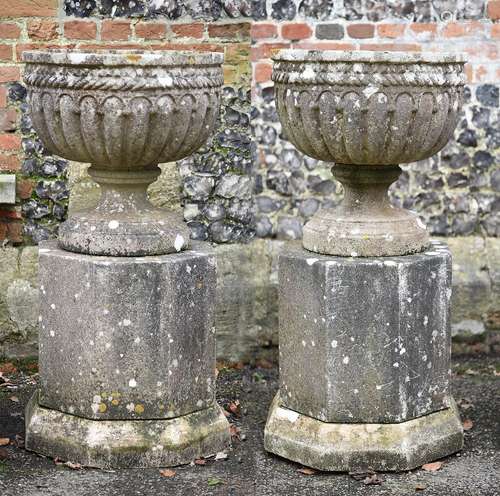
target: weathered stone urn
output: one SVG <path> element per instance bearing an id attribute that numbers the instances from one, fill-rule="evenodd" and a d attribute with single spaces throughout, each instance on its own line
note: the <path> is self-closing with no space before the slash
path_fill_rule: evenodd
<path id="1" fill-rule="evenodd" d="M 217 53 L 109 51 L 100 53 L 68 50 L 24 52 L 23 59 L 26 65 L 24 79 L 29 91 L 29 103 L 34 126 L 47 149 L 53 153 L 68 159 L 91 164 L 89 173 L 102 189 L 101 199 L 96 208 L 74 214 L 60 227 L 58 244 L 67 250 L 97 255 L 147 255 L 171 253 L 189 247 L 189 230 L 176 214 L 152 206 L 146 198 L 146 187 L 155 180 L 160 172 L 158 164 L 182 159 L 196 151 L 212 133 L 218 112 L 223 75 L 221 66 L 223 55 Z"/>
<path id="2" fill-rule="evenodd" d="M 331 172 L 344 186 L 345 195 L 342 204 L 334 209 L 321 209 L 303 228 L 303 246 L 310 251 L 332 255 L 357 256 L 401 255 L 422 251 L 429 243 L 425 226 L 415 213 L 392 206 L 387 196 L 388 187 L 398 178 L 401 170 L 398 164 L 426 159 L 441 150 L 450 138 L 457 124 L 465 78 L 463 70 L 464 60 L 456 55 L 430 55 L 403 53 L 283 50 L 274 57 L 273 76 L 278 113 L 286 136 L 302 152 L 317 159 L 335 163 Z"/>
<path id="3" fill-rule="evenodd" d="M 199 243 L 189 248 L 189 231 L 179 217 L 149 204 L 145 187 L 159 175 L 158 163 L 182 159 L 202 145 L 212 131 L 218 110 L 222 76 L 222 54 L 210 53 L 129 52 L 90 53 L 70 51 L 25 52 L 27 86 L 33 124 L 45 146 L 52 152 L 73 160 L 91 163 L 90 174 L 103 188 L 98 207 L 75 214 L 61 226 L 59 240 L 42 242 L 39 248 L 39 278 L 41 295 L 39 325 L 39 354 L 40 384 L 26 411 L 26 448 L 48 456 L 96 467 L 141 467 L 178 465 L 226 449 L 230 443 L 229 424 L 215 398 L 215 321 L 216 261 L 212 250 Z"/>
<path id="4" fill-rule="evenodd" d="M 339 208 L 320 210 L 304 228 L 303 246 L 290 244 L 279 255 L 279 329 L 280 387 L 269 413 L 264 436 L 265 450 L 317 469 L 335 471 L 406 471 L 460 450 L 463 444 L 463 429 L 450 389 L 450 341 L 451 255 L 444 243 L 429 241 L 426 229 L 416 214 L 391 206 L 386 189 L 400 174 L 399 163 L 425 159 L 444 147 L 456 124 L 464 82 L 463 62 L 459 57 L 388 53 L 284 51 L 275 58 L 274 77 L 279 117 L 288 138 L 304 153 L 321 160 L 336 162 L 332 174 L 344 184 L 345 197 Z"/>

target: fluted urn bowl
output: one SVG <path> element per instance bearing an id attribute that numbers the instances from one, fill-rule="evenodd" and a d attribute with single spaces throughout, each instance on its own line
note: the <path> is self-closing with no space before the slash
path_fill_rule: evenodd
<path id="1" fill-rule="evenodd" d="M 179 160 L 190 155 L 203 145 L 213 131 L 220 103 L 220 93 L 223 82 L 222 64 L 223 56 L 219 53 L 118 51 L 95 52 L 72 50 L 24 51 L 25 71 L 24 75 L 33 125 L 48 151 L 67 159 L 92 164 L 88 172 L 101 187 L 101 198 L 97 207 L 73 214 L 59 229 L 59 243 L 64 249 L 98 255 L 128 256 L 162 254 L 181 250 L 189 247 L 189 231 L 180 218 L 171 212 L 153 207 L 147 199 L 146 188 L 161 173 L 157 164 Z"/>
<path id="2" fill-rule="evenodd" d="M 465 81 L 463 58 L 459 55 L 425 54 L 389 52 L 355 52 L 282 50 L 274 58 L 273 77 L 278 114 L 286 136 L 301 152 L 316 159 L 335 163 L 331 172 L 344 186 L 344 200 L 338 208 L 320 210 L 304 227 L 303 244 L 306 249 L 320 253 L 347 256 L 373 256 L 410 254 L 425 249 L 429 240 L 425 226 L 416 214 L 390 205 L 386 190 L 398 177 L 401 171 L 398 164 L 426 159 L 441 150 L 451 137 L 457 124 Z"/>

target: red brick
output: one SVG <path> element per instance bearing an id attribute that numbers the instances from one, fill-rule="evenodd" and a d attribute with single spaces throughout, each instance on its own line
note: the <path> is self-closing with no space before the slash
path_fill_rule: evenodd
<path id="1" fill-rule="evenodd" d="M 281 34 L 283 38 L 291 40 L 301 40 L 306 39 L 311 37 L 312 33 L 312 29 L 308 24 L 304 23 L 288 23 L 281 26 Z"/>
<path id="2" fill-rule="evenodd" d="M 20 80 L 20 70 L 18 66 L 1 66 L 0 69 L 0 83 L 18 81 Z"/>
<path id="3" fill-rule="evenodd" d="M 158 23 L 152 22 L 140 22 L 136 24 L 135 29 L 136 36 L 148 40 L 153 39 L 160 40 L 164 38 L 166 34 L 166 28 L 165 24 Z"/>
<path id="4" fill-rule="evenodd" d="M 487 12 L 489 17 L 493 20 L 500 20 L 500 0 L 489 0 L 487 6 Z"/>
<path id="5" fill-rule="evenodd" d="M 4 85 L 0 85 L 0 108 L 5 108 L 7 105 L 7 96 L 8 90 L 6 86 Z"/>
<path id="6" fill-rule="evenodd" d="M 33 190 L 34 184 L 33 180 L 27 179 L 18 179 L 16 182 L 16 193 L 19 198 L 24 200 L 30 198 L 31 195 Z"/>
<path id="7" fill-rule="evenodd" d="M 15 131 L 17 127 L 17 111 L 13 108 L 4 109 L 0 109 L 0 132 L 8 132 Z"/>
<path id="8" fill-rule="evenodd" d="M 430 38 L 435 36 L 437 30 L 437 24 L 431 23 L 413 23 L 410 25 L 410 29 L 416 36 L 423 35 Z"/>
<path id="9" fill-rule="evenodd" d="M 154 50 L 165 50 L 188 51 L 218 52 L 224 52 L 224 46 L 219 44 L 211 43 L 166 43 L 164 44 L 152 45 L 150 48 Z"/>
<path id="10" fill-rule="evenodd" d="M 0 136 L 0 150 L 10 151 L 17 150 L 21 149 L 21 139 L 18 135 L 7 133 L 2 133 Z"/>
<path id="11" fill-rule="evenodd" d="M 58 37 L 58 23 L 51 20 L 47 20 L 38 19 L 29 21 L 27 27 L 28 35 L 31 39 L 41 41 L 47 41 L 52 40 Z"/>
<path id="12" fill-rule="evenodd" d="M 64 36 L 69 39 L 90 40 L 94 40 L 97 35 L 97 24 L 93 21 L 73 20 L 75 21 L 68 21 L 64 23 Z"/>
<path id="13" fill-rule="evenodd" d="M 14 172 L 20 170 L 20 161 L 18 155 L 8 155 L 0 154 L 0 171 L 5 172 Z"/>
<path id="14" fill-rule="evenodd" d="M 12 45 L 0 44 L 0 60 L 3 61 L 11 61 L 13 58 L 13 47 Z M 1 71 L 3 69 L 1 68 L 0 68 Z"/>
<path id="15" fill-rule="evenodd" d="M 19 210 L 18 210 L 13 207 L 9 207 L 3 206 L 5 207 L 0 207 L 0 219 L 12 221 L 18 220 L 22 218 L 20 213 Z"/>
<path id="16" fill-rule="evenodd" d="M 470 63 L 466 63 L 464 69 L 468 83 L 473 83 L 473 69 Z"/>
<path id="17" fill-rule="evenodd" d="M 121 20 L 104 20 L 102 24 L 101 33 L 101 40 L 116 41 L 128 40 L 131 35 L 131 26 L 129 21 Z"/>
<path id="18" fill-rule="evenodd" d="M 6 23 L 0 23 L 0 39 L 17 39 L 20 37 L 21 31 L 20 27 L 13 23 L 4 22 Z"/>
<path id="19" fill-rule="evenodd" d="M 361 39 L 372 38 L 374 35 L 375 27 L 371 24 L 352 24 L 347 26 L 347 31 L 348 35 L 352 38 Z"/>
<path id="20" fill-rule="evenodd" d="M 449 23 L 444 27 L 442 32 L 442 36 L 446 38 L 451 38 L 483 34 L 485 29 L 485 25 L 477 21 L 471 21 L 467 22 L 453 22 Z"/>
<path id="21" fill-rule="evenodd" d="M 23 235 L 22 237 L 23 230 L 23 226 L 21 222 L 12 222 L 8 224 L 7 225 L 7 239 L 9 239 L 11 243 L 15 244 L 19 244 L 23 242 Z"/>
<path id="22" fill-rule="evenodd" d="M 360 44 L 360 50 L 381 51 L 403 51 L 401 52 L 410 51 L 421 51 L 421 46 L 417 44 L 405 43 L 395 43 L 379 44 L 376 43 L 372 44 Z"/>
<path id="23" fill-rule="evenodd" d="M 488 74 L 488 70 L 485 66 L 481 65 L 480 65 L 478 66 L 477 66 L 474 72 L 474 82 L 477 83 L 482 82 L 486 82 Z"/>
<path id="24" fill-rule="evenodd" d="M 250 23 L 239 23 L 235 24 L 208 24 L 208 31 L 209 37 L 213 38 L 238 39 L 245 39 L 249 38 L 250 34 Z"/>
<path id="25" fill-rule="evenodd" d="M 356 46 L 350 43 L 332 42 L 319 42 L 303 41 L 292 45 L 294 48 L 308 50 L 340 50 L 338 51 L 354 50 Z"/>
<path id="26" fill-rule="evenodd" d="M 493 24 L 491 27 L 491 38 L 494 39 L 500 39 L 500 23 L 496 23 L 498 24 Z"/>
<path id="27" fill-rule="evenodd" d="M 0 0 L 0 17 L 55 17 L 57 14 L 58 0 Z"/>
<path id="28" fill-rule="evenodd" d="M 497 43 L 471 43 L 463 47 L 462 51 L 468 54 L 471 58 L 476 59 L 480 59 L 497 60 L 499 53 L 499 47 Z"/>
<path id="29" fill-rule="evenodd" d="M 403 36 L 405 29 L 406 25 L 401 23 L 402 24 L 383 24 L 377 25 L 377 33 L 379 37 L 384 38 L 398 38 Z"/>
<path id="30" fill-rule="evenodd" d="M 180 37 L 192 38 L 199 39 L 203 38 L 204 30 L 204 25 L 201 23 L 193 23 L 189 24 L 184 24 L 172 25 L 171 28 L 175 36 Z"/>
<path id="31" fill-rule="evenodd" d="M 254 81 L 257 83 L 261 83 L 266 82 L 271 80 L 272 68 L 272 64 L 265 62 L 259 62 L 255 65 L 254 72 Z"/>
<path id="32" fill-rule="evenodd" d="M 251 27 L 251 38 L 254 40 L 270 38 L 274 38 L 277 37 L 277 26 L 272 23 L 253 23 Z"/>
<path id="33" fill-rule="evenodd" d="M 290 48 L 290 43 L 285 43 L 277 42 L 275 43 L 262 43 L 258 45 L 251 48 L 251 61 L 257 61 L 262 59 L 271 58 L 272 54 L 282 49 Z"/>

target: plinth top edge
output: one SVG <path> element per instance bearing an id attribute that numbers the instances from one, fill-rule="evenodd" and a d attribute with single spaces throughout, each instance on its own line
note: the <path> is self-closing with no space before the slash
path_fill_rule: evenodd
<path id="1" fill-rule="evenodd" d="M 105 50 L 53 49 L 25 51 L 22 56 L 23 61 L 28 64 L 46 64 L 95 67 L 104 66 L 168 66 L 201 66 L 222 65 L 225 56 L 219 52 L 170 51 L 166 50 L 148 51 L 127 49 Z"/>
<path id="2" fill-rule="evenodd" d="M 381 63 L 407 64 L 418 63 L 434 64 L 453 63 L 466 63 L 466 58 L 464 53 L 415 53 L 391 51 L 356 51 L 322 50 L 284 49 L 273 55 L 272 60 L 277 61 L 302 62 L 326 62 Z"/>

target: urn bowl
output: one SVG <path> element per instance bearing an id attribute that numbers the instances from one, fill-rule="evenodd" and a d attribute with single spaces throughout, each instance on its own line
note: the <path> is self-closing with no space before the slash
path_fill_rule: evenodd
<path id="1" fill-rule="evenodd" d="M 463 68 L 465 61 L 460 55 L 424 54 L 390 52 L 354 52 L 283 50 L 274 57 L 273 76 L 277 109 L 285 135 L 304 154 L 323 161 L 336 163 L 332 169 L 334 176 L 343 183 L 345 193 L 344 202 L 336 209 L 321 209 L 304 228 L 304 247 L 313 251 L 335 255 L 371 256 L 407 254 L 423 250 L 428 244 L 428 233 L 416 214 L 390 206 L 386 192 L 391 183 L 396 180 L 400 172 L 398 164 L 426 159 L 441 150 L 451 137 L 457 124 L 465 81 Z"/>
<path id="2" fill-rule="evenodd" d="M 186 226 L 170 212 L 154 208 L 146 199 L 146 188 L 159 174 L 158 164 L 183 159 L 202 146 L 213 131 L 220 103 L 220 91 L 223 83 L 222 64 L 223 56 L 219 53 L 118 51 L 92 52 L 73 50 L 49 50 L 23 53 L 25 68 L 24 79 L 28 89 L 28 100 L 34 127 L 48 151 L 68 159 L 91 164 L 89 172 L 102 188 L 101 200 L 96 209 L 81 212 L 71 217 L 60 227 L 59 240 L 62 247 L 73 251 L 105 255 L 141 255 L 166 253 L 185 248 L 189 245 L 189 232 Z"/>

